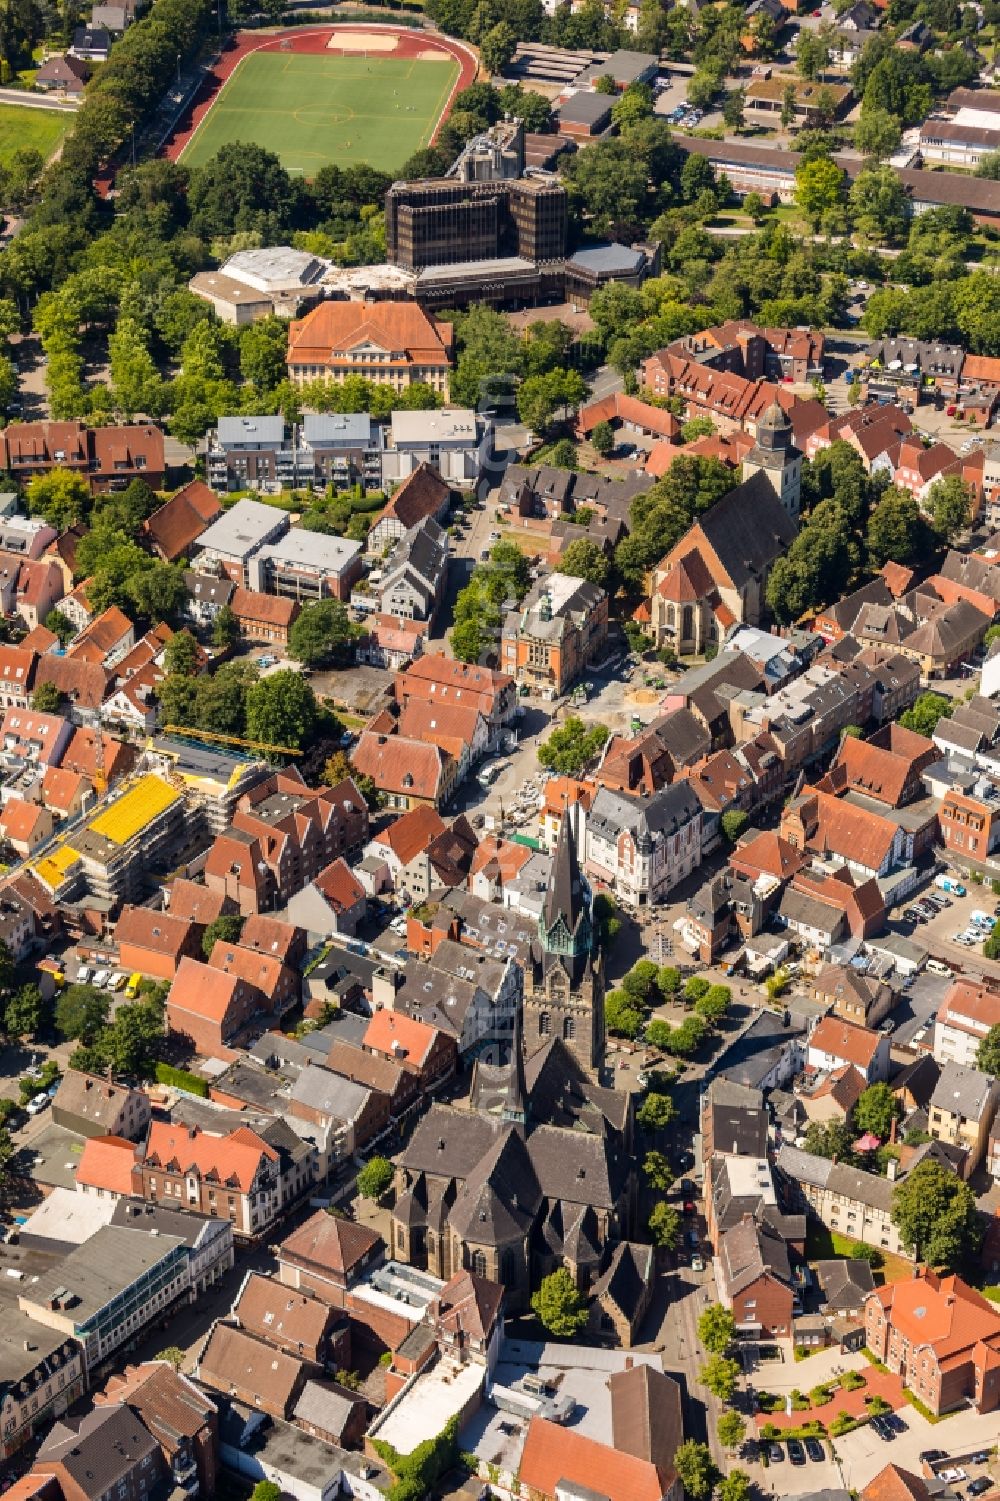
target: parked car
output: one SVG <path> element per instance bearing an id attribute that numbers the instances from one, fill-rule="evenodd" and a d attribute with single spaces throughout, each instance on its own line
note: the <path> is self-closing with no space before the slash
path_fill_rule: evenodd
<path id="1" fill-rule="evenodd" d="M 794 1466 L 803 1466 L 806 1462 L 806 1455 L 801 1441 L 797 1439 L 789 1439 L 787 1443 L 789 1459 Z"/>
<path id="2" fill-rule="evenodd" d="M 776 1443 L 772 1443 L 767 1447 L 768 1458 L 771 1463 L 781 1462 L 784 1458 L 784 1451 L 780 1445 Z"/>
<path id="3" fill-rule="evenodd" d="M 971 1464 L 985 1464 L 989 1462 L 990 1458 L 990 1450 L 984 1450 L 973 1454 L 968 1462 Z"/>
<path id="4" fill-rule="evenodd" d="M 919 1461 L 931 1464 L 947 1457 L 946 1452 L 939 1449 L 929 1449 L 919 1453 Z M 978 1455 L 976 1459 L 978 1463 Z"/>
<path id="5" fill-rule="evenodd" d="M 963 1482 L 968 1478 L 965 1470 L 959 1467 L 950 1467 L 938 1472 L 937 1478 L 947 1484 L 952 1484 Z"/>
<path id="6" fill-rule="evenodd" d="M 110 972 L 106 969 L 100 969 L 94 973 L 92 983 L 95 988 L 104 988 L 110 976 Z"/>
<path id="7" fill-rule="evenodd" d="M 91 970 L 85 965 L 81 965 L 78 969 L 76 977 L 76 983 L 85 984 L 91 982 Z"/>
<path id="8" fill-rule="evenodd" d="M 904 1419 L 896 1412 L 892 1412 L 884 1415 L 884 1421 L 895 1433 L 900 1434 L 904 1433 L 908 1431 L 908 1426 Z"/>
<path id="9" fill-rule="evenodd" d="M 938 959 L 933 957 L 928 959 L 926 967 L 931 972 L 941 976 L 950 977 L 952 972 L 949 965 Z"/>
<path id="10" fill-rule="evenodd" d="M 815 1462 L 823 1462 L 826 1457 L 822 1444 L 814 1438 L 807 1438 L 804 1442 L 805 1451 L 809 1459 Z"/>
<path id="11" fill-rule="evenodd" d="M 28 1115 L 33 1117 L 37 1115 L 51 1103 L 50 1097 L 47 1092 L 41 1092 L 32 1098 L 26 1107 Z"/>
<path id="12" fill-rule="evenodd" d="M 987 1475 L 983 1475 L 972 1481 L 967 1490 L 967 1495 L 972 1496 L 979 1496 L 992 1488 L 993 1484 L 991 1477 Z"/>
<path id="13" fill-rule="evenodd" d="M 703 1258 L 697 1254 L 691 1256 L 691 1267 L 693 1271 L 701 1272 L 705 1270 L 705 1264 Z"/>

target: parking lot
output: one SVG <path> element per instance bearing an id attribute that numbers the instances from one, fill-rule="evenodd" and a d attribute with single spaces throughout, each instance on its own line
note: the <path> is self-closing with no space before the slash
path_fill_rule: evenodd
<path id="1" fill-rule="evenodd" d="M 934 1425 L 908 1404 L 899 1413 L 908 1429 L 890 1442 L 883 1441 L 867 1424 L 836 1440 L 845 1487 L 855 1492 L 861 1489 L 890 1462 L 917 1475 L 922 1473 L 920 1454 L 935 1449 L 944 1451 L 947 1456 L 936 1468 L 955 1465 L 963 1471 L 970 1483 L 982 1476 L 989 1476 L 995 1485 L 1000 1479 L 1000 1466 L 994 1453 L 992 1460 L 974 1465 L 961 1462 L 964 1456 L 997 1448 L 997 1415 L 982 1415 L 970 1409 L 962 1409 Z M 952 1481 L 952 1489 L 969 1495 L 966 1480 Z"/>
<path id="2" fill-rule="evenodd" d="M 956 942 L 956 935 L 972 928 L 972 913 L 983 913 L 992 918 L 1000 903 L 988 885 L 978 886 L 969 884 L 964 897 L 941 892 L 931 886 L 925 889 L 937 896 L 946 896 L 952 905 L 922 922 L 912 921 L 903 914 L 914 906 L 910 899 L 894 911 L 890 926 L 956 969 L 1000 979 L 1000 964 L 983 956 L 981 939 L 968 945 Z M 983 940 L 988 934 L 990 929 L 983 927 Z"/>

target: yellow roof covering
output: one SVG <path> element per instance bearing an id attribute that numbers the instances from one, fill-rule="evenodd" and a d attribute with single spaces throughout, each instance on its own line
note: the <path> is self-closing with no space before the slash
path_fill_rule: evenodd
<path id="1" fill-rule="evenodd" d="M 177 800 L 181 794 L 159 777 L 151 774 L 145 776 L 96 818 L 90 825 L 91 831 L 118 844 L 125 844 Z"/>
<path id="2" fill-rule="evenodd" d="M 80 858 L 79 853 L 67 843 L 50 854 L 46 854 L 35 866 L 36 873 L 51 889 L 55 889 L 60 885 L 70 869 Z"/>

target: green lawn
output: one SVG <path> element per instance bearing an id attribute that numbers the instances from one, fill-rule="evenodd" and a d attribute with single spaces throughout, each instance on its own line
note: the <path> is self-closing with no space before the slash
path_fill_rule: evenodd
<path id="1" fill-rule="evenodd" d="M 37 149 L 46 160 L 58 146 L 74 118 L 71 112 L 14 105 L 0 104 L 0 165 L 7 165 L 15 151 L 22 148 Z"/>
<path id="2" fill-rule="evenodd" d="M 333 55 L 327 56 L 262 51 L 250 54 L 238 66 L 181 155 L 188 166 L 203 163 L 230 141 L 252 142 L 276 152 L 286 169 L 311 177 L 325 164 L 367 163 L 386 172 L 396 172 L 417 149 L 427 145 L 457 76 L 458 64 L 452 61 Z"/>
<path id="3" fill-rule="evenodd" d="M 810 1216 L 807 1225 L 806 1260 L 810 1262 L 818 1260 L 852 1257 L 858 1241 L 829 1230 Z M 890 1284 L 911 1277 L 913 1272 L 912 1264 L 904 1259 L 882 1250 L 883 1266 L 873 1273 L 876 1285 Z"/>

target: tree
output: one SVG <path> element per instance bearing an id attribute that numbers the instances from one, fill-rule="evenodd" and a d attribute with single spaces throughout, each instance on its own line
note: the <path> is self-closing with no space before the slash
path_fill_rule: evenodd
<path id="1" fill-rule="evenodd" d="M 591 434 L 591 444 L 597 454 L 603 458 L 607 458 L 613 451 L 615 447 L 615 436 L 610 424 L 606 421 L 601 421 L 596 424 Z"/>
<path id="2" fill-rule="evenodd" d="M 613 1035 L 634 1039 L 638 1036 L 642 1029 L 645 1017 L 642 1008 L 622 990 L 613 990 L 607 996 L 605 1002 L 605 1019 L 607 1030 Z"/>
<path id="3" fill-rule="evenodd" d="M 737 1468 L 731 1471 L 719 1483 L 717 1493 L 718 1501 L 747 1501 L 750 1494 L 751 1484 L 749 1474 Z M 724 1418 L 737 1417 L 735 1413 L 723 1414 Z M 723 1419 L 720 1418 L 720 1430 Z"/>
<path id="4" fill-rule="evenodd" d="M 762 195 L 753 191 L 743 197 L 743 209 L 754 225 L 758 225 L 765 216 L 766 208 Z"/>
<path id="5" fill-rule="evenodd" d="M 184 1352 L 180 1347 L 174 1346 L 167 1346 L 154 1357 L 158 1361 L 162 1361 L 168 1363 L 173 1367 L 175 1371 L 180 1371 L 185 1357 Z"/>
<path id="6" fill-rule="evenodd" d="M 695 1014 L 711 1025 L 715 1025 L 727 1014 L 731 1000 L 731 992 L 728 986 L 720 985 L 713 985 L 695 1004 Z"/>
<path id="7" fill-rule="evenodd" d="M 743 1442 L 746 1432 L 746 1422 L 736 1411 L 729 1410 L 722 1413 L 718 1419 L 716 1428 L 718 1440 L 725 1449 L 738 1449 Z M 733 1497 L 731 1501 L 740 1501 L 740 1498 Z M 732 1473 L 739 1474 L 739 1470 Z"/>
<path id="8" fill-rule="evenodd" d="M 730 1402 L 736 1390 L 740 1373 L 740 1366 L 738 1362 L 723 1355 L 715 1354 L 699 1372 L 699 1379 L 704 1386 L 722 1401 Z"/>
<path id="9" fill-rule="evenodd" d="M 842 171 L 829 156 L 818 156 L 801 162 L 796 170 L 795 200 L 811 223 L 814 231 L 818 231 L 824 216 L 837 207 L 842 198 L 844 179 Z"/>
<path id="10" fill-rule="evenodd" d="M 220 941 L 230 944 L 238 943 L 246 919 L 238 914 L 222 914 L 207 925 L 202 936 L 202 950 L 206 959 L 210 958 L 216 942 Z"/>
<path id="11" fill-rule="evenodd" d="M 8 1036 L 17 1038 L 36 1036 L 43 1020 L 44 1005 L 40 991 L 36 984 L 28 983 L 19 987 L 7 1001 L 4 1013 L 4 1028 Z"/>
<path id="12" fill-rule="evenodd" d="M 682 979 L 681 973 L 675 966 L 663 965 L 657 970 L 657 988 L 665 998 L 675 996 L 680 992 Z"/>
<path id="13" fill-rule="evenodd" d="M 220 650 L 227 650 L 239 640 L 240 630 L 237 618 L 229 605 L 222 605 L 218 611 L 212 625 L 212 641 L 214 646 Z"/>
<path id="14" fill-rule="evenodd" d="M 648 84 L 635 83 L 628 86 L 612 106 L 612 120 L 619 130 L 626 130 L 643 120 L 653 118 L 653 94 Z"/>
<path id="15" fill-rule="evenodd" d="M 866 164 L 848 190 L 848 205 L 857 231 L 868 240 L 884 243 L 895 242 L 904 236 L 912 213 L 911 201 L 893 168 L 871 162 Z"/>
<path id="16" fill-rule="evenodd" d="M 334 660 L 344 662 L 348 646 L 356 634 L 348 618 L 346 607 L 340 600 L 326 599 L 307 605 L 294 622 L 289 633 L 289 655 L 309 666 Z"/>
<path id="17" fill-rule="evenodd" d="M 674 1465 L 689 1501 L 709 1501 L 719 1475 L 706 1445 L 690 1439 L 678 1446 L 674 1458 Z"/>
<path id="18" fill-rule="evenodd" d="M 783 129 L 787 130 L 794 121 L 796 113 L 796 89 L 794 83 L 789 82 L 785 87 L 782 97 L 782 104 L 780 114 L 780 123 Z"/>
<path id="19" fill-rule="evenodd" d="M 545 1329 L 556 1338 L 569 1339 L 581 1332 L 588 1320 L 587 1302 L 577 1289 L 569 1272 L 561 1267 L 542 1280 L 539 1288 L 532 1296 L 530 1305 Z"/>
<path id="20" fill-rule="evenodd" d="M 927 501 L 934 530 L 943 541 L 950 543 L 968 527 L 972 514 L 972 488 L 958 475 L 949 475 L 935 481 L 928 492 Z"/>
<path id="21" fill-rule="evenodd" d="M 977 1050 L 976 1065 L 980 1071 L 993 1077 L 1000 1077 L 1000 1024 L 995 1024 L 980 1042 Z"/>
<path id="22" fill-rule="evenodd" d="M 87 984 L 72 984 L 60 993 L 55 1003 L 54 1018 L 56 1029 L 64 1039 L 78 1040 L 86 1046 L 93 1045 L 107 1021 L 110 1003 L 106 994 Z"/>
<path id="23" fill-rule="evenodd" d="M 373 1156 L 357 1174 L 357 1190 L 362 1197 L 376 1201 L 380 1200 L 392 1183 L 393 1175 L 393 1166 L 389 1160 L 381 1156 Z"/>
<path id="24" fill-rule="evenodd" d="M 250 1501 L 281 1501 L 283 1493 L 281 1487 L 274 1482 L 262 1480 L 255 1484 L 251 1493 Z"/>
<path id="25" fill-rule="evenodd" d="M 854 140 L 857 148 L 865 157 L 872 157 L 880 161 L 890 158 L 900 146 L 901 132 L 899 121 L 886 110 L 872 109 L 859 118 L 854 131 Z"/>
<path id="26" fill-rule="evenodd" d="M 722 108 L 723 121 L 727 128 L 738 132 L 742 127 L 744 122 L 745 90 L 737 89 L 726 92 Z"/>
<path id="27" fill-rule="evenodd" d="M 676 1108 L 668 1095 L 651 1090 L 646 1096 L 636 1112 L 636 1122 L 642 1129 L 653 1132 L 664 1130 L 669 1126 L 676 1116 Z"/>
<path id="28" fill-rule="evenodd" d="M 830 46 L 829 39 L 821 30 L 811 31 L 803 27 L 798 34 L 796 60 L 798 72 L 803 79 L 813 81 L 820 77 L 830 62 Z"/>
<path id="29" fill-rule="evenodd" d="M 710 988 L 710 983 L 703 975 L 694 975 L 689 978 L 684 987 L 683 996 L 685 1002 L 694 1003 L 707 994 Z"/>
<path id="30" fill-rule="evenodd" d="M 982 1231 L 974 1194 L 968 1185 L 936 1161 L 927 1158 L 894 1187 L 891 1217 L 908 1252 L 918 1259 L 933 1266 L 943 1265 L 956 1270 L 972 1257 L 981 1243 Z"/>
<path id="31" fill-rule="evenodd" d="M 163 1006 L 147 1000 L 121 1006 L 112 1024 L 102 1034 L 99 1043 L 115 1073 L 140 1079 L 151 1078 L 163 1048 L 164 1040 Z"/>
<path id="32" fill-rule="evenodd" d="M 246 698 L 246 722 L 248 739 L 269 745 L 301 748 L 307 744 L 315 730 L 317 711 L 316 699 L 310 687 L 296 671 L 285 670 L 274 673 L 250 686 Z"/>
<path id="33" fill-rule="evenodd" d="M 672 1249 L 678 1244 L 681 1231 L 681 1222 L 677 1209 L 662 1199 L 655 1205 L 648 1218 L 647 1227 L 653 1245 L 661 1249 Z"/>
<path id="34" fill-rule="evenodd" d="M 569 716 L 538 749 L 538 761 L 545 769 L 573 777 L 579 777 L 591 761 L 595 759 L 604 745 L 610 732 L 605 725 L 598 723 L 588 726 L 579 717 Z"/>
<path id="35" fill-rule="evenodd" d="M 164 664 L 168 673 L 178 673 L 188 676 L 192 675 L 198 659 L 198 645 L 188 630 L 175 633 L 168 641 L 164 650 Z"/>
<path id="36" fill-rule="evenodd" d="M 647 1025 L 645 1032 L 645 1041 L 648 1046 L 655 1048 L 668 1048 L 673 1030 L 668 1022 L 658 1018 L 650 1021 Z"/>
<path id="37" fill-rule="evenodd" d="M 61 693 L 53 681 L 40 683 L 32 695 L 32 705 L 35 710 L 41 713 L 58 713 L 61 705 Z"/>
<path id="38" fill-rule="evenodd" d="M 630 969 L 622 979 L 622 989 L 629 995 L 645 1004 L 650 1001 L 656 988 L 658 968 L 654 961 L 640 958 Z"/>
<path id="39" fill-rule="evenodd" d="M 749 826 L 749 817 L 744 811 L 737 809 L 729 809 L 721 815 L 720 824 L 723 835 L 730 843 L 735 844 Z"/>
<path id="40" fill-rule="evenodd" d="M 47 474 L 34 476 L 28 483 L 26 493 L 29 509 L 32 514 L 39 514 L 58 531 L 63 531 L 77 521 L 86 519 L 89 512 L 90 492 L 85 479 L 75 472 L 57 467 L 50 470 Z"/>
<path id="41" fill-rule="evenodd" d="M 846 1121 L 832 1120 L 826 1123 L 812 1122 L 807 1129 L 805 1137 L 805 1150 L 811 1154 L 851 1165 L 854 1161 L 852 1149 L 856 1135 Z"/>
<path id="42" fill-rule="evenodd" d="M 487 32 L 480 42 L 480 55 L 483 66 L 491 74 L 501 74 L 509 65 L 516 49 L 517 39 L 511 26 L 502 20 Z"/>
<path id="43" fill-rule="evenodd" d="M 674 1177 L 667 1158 L 662 1152 L 651 1150 L 645 1154 L 643 1161 L 643 1172 L 649 1186 L 661 1193 L 667 1193 L 673 1185 Z"/>
<path id="44" fill-rule="evenodd" d="M 900 715 L 899 722 L 904 727 L 930 739 L 940 719 L 950 717 L 954 707 L 952 701 L 939 693 L 927 691 L 921 693 L 910 708 Z"/>
<path id="45" fill-rule="evenodd" d="M 879 569 L 890 561 L 906 565 L 918 562 L 931 549 L 932 543 L 927 524 L 914 497 L 907 491 L 889 486 L 871 512 L 867 525 L 866 542 L 870 568 Z"/>
<path id="46" fill-rule="evenodd" d="M 53 608 L 46 616 L 43 622 L 45 628 L 54 633 L 59 639 L 61 645 L 66 646 L 74 637 L 77 633 L 77 628 L 58 608 Z"/>
<path id="47" fill-rule="evenodd" d="M 586 538 L 577 538 L 568 546 L 559 563 L 559 571 L 569 576 L 582 578 L 602 588 L 607 586 L 611 569 L 609 559 L 600 546 Z"/>
<path id="48" fill-rule="evenodd" d="M 871 1133 L 884 1142 L 890 1137 L 893 1122 L 902 1118 L 903 1107 L 887 1083 L 876 1083 L 863 1091 L 854 1108 L 853 1123 L 858 1133 Z"/>
<path id="49" fill-rule="evenodd" d="M 698 1318 L 698 1337 L 703 1346 L 711 1353 L 717 1355 L 724 1355 L 735 1339 L 735 1320 L 733 1314 L 721 1304 L 710 1304 Z"/>

